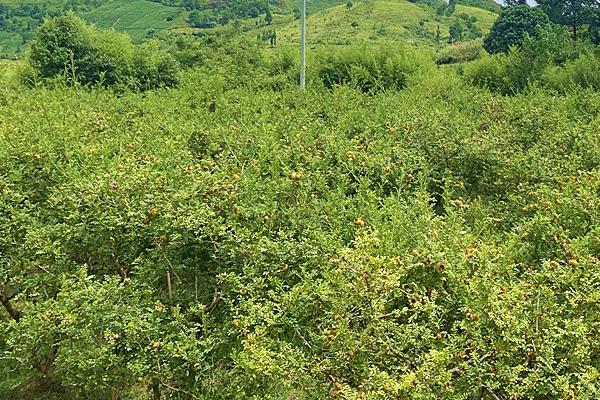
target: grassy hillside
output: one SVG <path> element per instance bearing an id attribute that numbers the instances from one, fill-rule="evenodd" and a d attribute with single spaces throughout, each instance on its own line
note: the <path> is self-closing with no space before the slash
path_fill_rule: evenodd
<path id="1" fill-rule="evenodd" d="M 0 58 L 3 55 L 12 55 L 16 53 L 19 49 L 21 43 L 21 39 L 20 35 L 16 35 L 12 32 L 8 32 L 0 31 Z"/>
<path id="2" fill-rule="evenodd" d="M 489 30 L 497 14 L 485 9 L 458 4 L 453 16 L 437 16 L 436 7 L 412 3 L 406 0 L 355 0 L 351 8 L 347 8 L 347 2 L 340 0 L 317 0 L 308 2 L 309 20 L 309 41 L 310 45 L 329 44 L 344 44 L 389 41 L 396 41 L 427 46 L 446 43 L 448 41 L 449 27 L 459 19 L 462 13 L 476 18 L 475 26 L 483 35 Z M 137 43 L 162 31 L 178 28 L 188 32 L 192 30 L 187 24 L 187 13 L 182 7 L 171 7 L 157 2 L 146 0 L 104 0 L 97 3 L 87 3 L 79 8 L 78 14 L 87 21 L 103 28 L 111 27 L 118 31 L 127 32 Z M 242 24 L 251 36 L 260 36 L 262 31 L 276 30 L 279 43 L 298 43 L 298 19 L 291 11 L 298 8 L 296 2 L 288 2 L 282 7 L 290 12 L 276 15 L 274 24 L 266 27 L 262 23 L 263 15 L 257 18 L 243 20 Z M 15 57 L 23 48 L 22 44 L 30 37 L 39 20 L 24 18 L 19 24 L 19 28 L 11 31 L 0 31 L 0 58 Z M 63 0 L 51 0 L 43 3 L 44 10 L 55 12 L 64 8 Z M 35 2 L 8 0 L 2 4 L 16 7 L 25 4 L 40 4 Z M 207 32 L 219 31 L 222 26 Z"/>
<path id="3" fill-rule="evenodd" d="M 348 9 L 345 4 L 328 8 L 309 17 L 308 28 L 308 40 L 310 44 L 344 44 L 368 42 L 397 41 L 426 45 L 434 44 L 438 26 L 440 30 L 440 42 L 446 42 L 448 37 L 450 25 L 463 13 L 476 18 L 476 25 L 484 35 L 488 32 L 496 17 L 495 13 L 479 8 L 458 5 L 452 17 L 438 16 L 433 8 L 423 5 L 414 4 L 406 0 L 383 0 L 381 1 L 356 1 L 352 8 Z M 289 21 L 276 28 L 279 43 L 297 43 L 299 39 L 298 21 Z"/>
<path id="4" fill-rule="evenodd" d="M 24 46 L 20 46 L 31 37 L 35 29 L 45 15 L 58 15 L 68 8 L 73 8 L 76 13 L 88 21 L 104 28 L 111 27 L 119 31 L 127 32 L 137 42 L 162 31 L 171 28 L 180 21 L 185 26 L 185 19 L 177 19 L 185 11 L 179 7 L 169 7 L 157 2 L 146 0 L 105 0 L 77 5 L 65 4 L 64 0 L 50 0 L 45 2 L 8 0 L 0 3 L 12 10 L 19 8 L 22 12 L 23 8 L 35 5 L 40 7 L 40 11 L 33 17 L 29 15 L 11 18 L 10 22 L 11 26 L 0 30 L 0 58 L 11 58 L 16 56 Z"/>

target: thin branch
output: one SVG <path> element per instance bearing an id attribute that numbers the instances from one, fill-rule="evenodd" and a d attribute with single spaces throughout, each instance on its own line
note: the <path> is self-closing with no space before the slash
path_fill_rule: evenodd
<path id="1" fill-rule="evenodd" d="M 308 348 L 312 350 L 312 346 L 310 344 L 306 339 L 301 333 L 298 328 L 295 328 L 295 334 L 296 334 L 302 339 L 304 343 Z"/>
<path id="2" fill-rule="evenodd" d="M 169 303 L 173 304 L 172 303 L 172 290 L 171 279 L 171 275 L 170 271 L 167 271 L 166 276 L 167 282 L 167 286 Z"/>
<path id="3" fill-rule="evenodd" d="M 473 400 L 481 400 L 483 399 L 484 391 L 484 386 L 480 386 L 475 394 L 473 398 Z"/>
<path id="4" fill-rule="evenodd" d="M 206 307 L 206 313 L 210 313 L 217 307 L 221 300 L 219 293 L 215 290 L 215 292 L 213 298 L 213 299 L 210 305 Z"/>
<path id="5" fill-rule="evenodd" d="M 1 297 L 0 298 L 0 302 L 13 320 L 18 323 L 20 321 L 21 317 L 21 312 L 10 302 L 9 298 L 3 296 Z"/>
<path id="6" fill-rule="evenodd" d="M 489 395 L 493 400 L 500 400 L 500 399 L 497 395 L 492 392 L 490 388 L 486 386 L 485 389 Z"/>

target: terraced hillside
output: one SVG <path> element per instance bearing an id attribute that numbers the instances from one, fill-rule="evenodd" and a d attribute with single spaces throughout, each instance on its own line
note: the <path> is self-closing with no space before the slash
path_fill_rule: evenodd
<path id="1" fill-rule="evenodd" d="M 118 31 L 126 32 L 132 37 L 134 41 L 138 42 L 163 30 L 172 28 L 183 10 L 177 7 L 169 7 L 160 3 L 144 0 L 113 0 L 91 11 L 80 15 L 87 21 L 93 23 L 102 28 L 107 28 L 111 27 Z"/>
<path id="2" fill-rule="evenodd" d="M 179 23 L 185 25 L 184 9 L 179 7 L 171 7 L 149 0 L 114 0 L 86 1 L 75 4 L 61 0 L 48 0 L 43 2 L 32 0 L 6 0 L 0 2 L 0 58 L 12 58 L 18 56 L 25 47 L 25 45 L 44 16 L 62 14 L 68 9 L 72 9 L 79 15 L 88 21 L 100 27 L 112 27 L 119 31 L 127 32 L 137 42 L 154 35 Z"/>

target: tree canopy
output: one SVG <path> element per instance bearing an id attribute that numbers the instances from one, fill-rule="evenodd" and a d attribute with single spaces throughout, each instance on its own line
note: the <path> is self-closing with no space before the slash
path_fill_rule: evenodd
<path id="1" fill-rule="evenodd" d="M 520 46 L 526 35 L 535 37 L 537 34 L 538 27 L 549 24 L 549 18 L 542 10 L 524 5 L 519 5 L 504 9 L 493 25 L 489 34 L 484 41 L 484 48 L 490 53 L 507 52 L 511 46 Z"/>
<path id="2" fill-rule="evenodd" d="M 123 84 L 130 87 L 144 90 L 164 86 L 174 86 L 178 81 L 178 65 L 170 56 L 160 53 L 156 41 L 137 46 L 133 44 L 129 36 L 109 30 L 101 30 L 87 24 L 70 11 L 64 16 L 48 19 L 41 25 L 32 42 L 29 61 L 37 77 L 43 79 L 62 77 L 69 83 L 113 85 Z"/>
<path id="3" fill-rule="evenodd" d="M 579 27 L 583 25 L 593 25 L 598 19 L 598 13 L 600 9 L 600 0 L 537 0 L 542 10 L 547 13 L 551 21 L 560 24 L 569 26 L 571 28 L 573 39 L 577 39 Z"/>

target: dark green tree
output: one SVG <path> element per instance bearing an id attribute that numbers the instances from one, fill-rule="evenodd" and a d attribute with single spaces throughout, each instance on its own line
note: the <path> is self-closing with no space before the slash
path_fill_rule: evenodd
<path id="1" fill-rule="evenodd" d="M 64 77 L 67 83 L 94 84 L 98 83 L 107 86 L 122 84 L 141 90 L 175 86 L 178 80 L 178 65 L 169 54 L 162 53 L 157 42 L 149 42 L 135 47 L 128 35 L 109 30 L 102 30 L 88 25 L 70 11 L 66 15 L 47 20 L 41 25 L 31 43 L 29 62 L 32 68 L 40 78 Z"/>
<path id="2" fill-rule="evenodd" d="M 577 40 L 579 28 L 584 25 L 593 26 L 598 20 L 598 11 L 600 8 L 600 0 L 538 0 L 540 7 L 547 14 L 551 21 L 563 25 L 569 26 L 571 30 L 573 39 Z"/>
<path id="3" fill-rule="evenodd" d="M 449 0 L 448 5 L 448 6 L 445 10 L 445 14 L 446 16 L 450 16 L 454 13 L 457 2 L 457 0 Z"/>
<path id="4" fill-rule="evenodd" d="M 465 29 L 464 24 L 459 20 L 457 20 L 451 24 L 449 28 L 449 37 L 448 42 L 450 43 L 454 43 L 462 40 L 463 38 L 464 33 Z"/>
<path id="5" fill-rule="evenodd" d="M 527 35 L 531 37 L 536 37 L 539 27 L 548 25 L 549 21 L 548 17 L 544 12 L 537 8 L 533 8 L 524 5 L 520 5 L 504 9 L 496 20 L 488 36 L 485 38 L 483 46 L 489 53 L 507 52 L 511 46 L 520 46 Z"/>
<path id="6" fill-rule="evenodd" d="M 71 12 L 60 18 L 47 20 L 39 29 L 31 45 L 30 63 L 40 76 L 45 78 L 57 76 L 67 71 L 73 74 L 77 68 L 78 73 L 86 73 L 80 69 L 84 66 L 78 65 L 79 60 L 89 60 L 94 52 L 92 36 L 84 22 Z"/>

